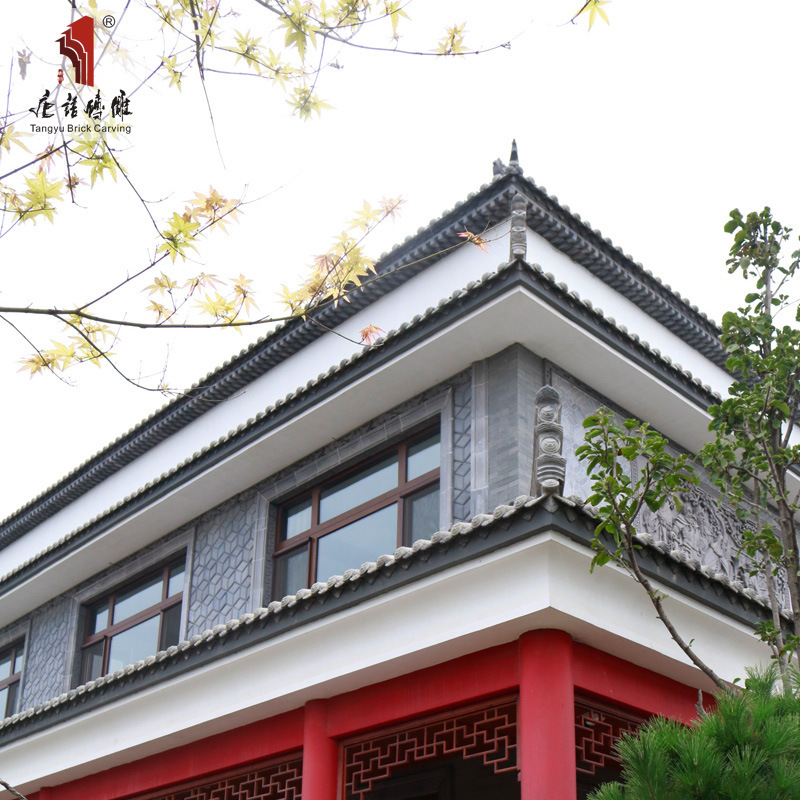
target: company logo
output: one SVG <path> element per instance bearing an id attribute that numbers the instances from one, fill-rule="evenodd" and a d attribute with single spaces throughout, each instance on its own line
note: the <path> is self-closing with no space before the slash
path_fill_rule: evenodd
<path id="1" fill-rule="evenodd" d="M 76 83 L 94 87 L 94 19 L 90 16 L 84 16 L 69 25 L 58 40 L 60 47 L 60 54 L 70 60 L 75 70 Z"/>

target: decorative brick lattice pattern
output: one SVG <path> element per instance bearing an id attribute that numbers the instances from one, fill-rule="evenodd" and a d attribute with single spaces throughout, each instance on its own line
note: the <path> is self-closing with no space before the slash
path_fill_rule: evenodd
<path id="1" fill-rule="evenodd" d="M 453 396 L 453 521 L 465 521 L 470 519 L 472 515 L 471 492 L 471 456 L 472 446 L 471 435 L 472 413 L 472 386 L 469 380 L 455 386 Z"/>
<path id="2" fill-rule="evenodd" d="M 291 761 L 254 769 L 249 772 L 210 782 L 197 787 L 185 788 L 152 798 L 152 800 L 301 800 L 302 760 L 299 758 Z"/>
<path id="3" fill-rule="evenodd" d="M 22 687 L 22 695 L 19 705 L 20 709 L 32 707 L 60 694 L 67 688 L 69 679 L 65 647 L 70 638 L 69 628 L 70 602 L 68 598 L 60 597 L 39 608 L 31 617 L 31 633 L 29 642 L 26 642 L 26 655 L 25 678 Z"/>
<path id="4" fill-rule="evenodd" d="M 575 703 L 576 762 L 578 773 L 593 775 L 600 769 L 620 769 L 621 765 L 615 754 L 614 747 L 623 733 L 635 733 L 645 721 L 644 717 L 637 718 L 631 715 L 623 715 L 597 709 L 581 703 Z"/>
<path id="5" fill-rule="evenodd" d="M 252 574 L 255 535 L 264 535 L 263 530 L 258 530 L 258 497 L 254 492 L 228 502 L 218 509 L 216 513 L 203 518 L 197 525 L 187 635 L 190 636 L 240 616 L 251 609 Z"/>
<path id="6" fill-rule="evenodd" d="M 452 757 L 459 757 L 464 759 L 479 758 L 496 773 L 515 771 L 517 742 L 516 702 L 508 703 L 461 714 L 450 718 L 434 720 L 387 734 L 380 734 L 369 740 L 346 746 L 344 752 L 344 770 L 345 796 L 350 800 L 361 800 L 375 783 L 390 776 L 396 769 Z"/>

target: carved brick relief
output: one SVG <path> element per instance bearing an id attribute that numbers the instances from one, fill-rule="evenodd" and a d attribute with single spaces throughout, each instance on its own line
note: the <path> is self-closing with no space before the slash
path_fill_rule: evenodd
<path id="1" fill-rule="evenodd" d="M 710 491 L 700 486 L 682 495 L 683 505 L 679 511 L 672 502 L 665 504 L 657 513 L 646 509 L 641 516 L 640 532 L 650 534 L 656 542 L 666 542 L 672 550 L 680 551 L 695 562 L 694 567 L 707 566 L 731 581 L 737 581 L 762 595 L 767 595 L 766 585 L 761 575 L 749 575 L 754 563 L 747 555 L 739 552 L 742 542 L 742 535 L 745 525 L 730 507 L 718 504 Z M 784 576 L 778 575 L 778 597 L 783 607 L 788 607 L 788 593 Z"/>

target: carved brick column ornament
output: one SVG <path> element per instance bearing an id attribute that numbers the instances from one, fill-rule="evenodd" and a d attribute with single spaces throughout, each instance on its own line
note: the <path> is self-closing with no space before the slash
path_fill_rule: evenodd
<path id="1" fill-rule="evenodd" d="M 561 415 L 561 403 L 559 395 L 552 386 L 545 386 L 537 392 L 535 399 L 535 417 L 533 473 L 531 494 L 534 496 L 558 494 L 563 493 L 566 467 L 566 458 L 562 455 L 563 439 L 563 427 L 560 423 Z"/>
<path id="2" fill-rule="evenodd" d="M 510 238 L 510 260 L 520 259 L 525 261 L 527 249 L 526 216 L 527 204 L 522 194 L 517 193 L 512 201 L 511 225 Z"/>

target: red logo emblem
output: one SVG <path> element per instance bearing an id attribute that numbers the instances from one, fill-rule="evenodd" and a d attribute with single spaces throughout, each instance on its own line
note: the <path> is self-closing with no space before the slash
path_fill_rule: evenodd
<path id="1" fill-rule="evenodd" d="M 68 58 L 75 69 L 77 83 L 94 87 L 94 19 L 89 16 L 84 16 L 69 25 L 58 40 L 60 47 L 60 54 Z"/>

